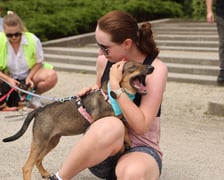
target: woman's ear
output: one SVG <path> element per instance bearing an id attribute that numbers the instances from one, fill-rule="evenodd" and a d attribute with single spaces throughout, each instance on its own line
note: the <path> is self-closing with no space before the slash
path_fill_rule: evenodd
<path id="1" fill-rule="evenodd" d="M 125 48 L 130 49 L 130 47 L 131 47 L 133 42 L 132 39 L 126 39 L 125 41 L 124 39 L 124 43 L 123 41 Z"/>

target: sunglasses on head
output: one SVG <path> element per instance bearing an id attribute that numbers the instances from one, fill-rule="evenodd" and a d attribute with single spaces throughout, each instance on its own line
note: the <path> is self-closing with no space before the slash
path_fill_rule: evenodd
<path id="1" fill-rule="evenodd" d="M 14 36 L 15 37 L 19 37 L 23 34 L 21 32 L 17 32 L 15 33 L 6 33 L 6 37 L 11 38 Z"/>
<path id="2" fill-rule="evenodd" d="M 109 53 L 109 47 L 106 46 L 98 43 L 99 42 L 96 42 L 97 44 L 103 52 L 105 54 L 103 55 L 108 55 Z"/>

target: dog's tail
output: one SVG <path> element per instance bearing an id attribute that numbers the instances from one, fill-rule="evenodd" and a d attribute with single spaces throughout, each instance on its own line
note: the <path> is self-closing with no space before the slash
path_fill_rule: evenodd
<path id="1" fill-rule="evenodd" d="M 16 140 L 22 136 L 26 131 L 27 130 L 29 125 L 39 110 L 39 108 L 38 108 L 34 110 L 29 113 L 24 121 L 24 122 L 20 130 L 15 134 L 9 137 L 3 139 L 2 141 L 4 142 L 8 142 Z"/>

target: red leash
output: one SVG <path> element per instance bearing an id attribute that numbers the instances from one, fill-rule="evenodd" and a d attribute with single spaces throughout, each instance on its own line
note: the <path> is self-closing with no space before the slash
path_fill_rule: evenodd
<path id="1" fill-rule="evenodd" d="M 6 99 L 14 90 L 14 88 L 11 88 L 9 91 L 0 98 L 0 102 Z"/>

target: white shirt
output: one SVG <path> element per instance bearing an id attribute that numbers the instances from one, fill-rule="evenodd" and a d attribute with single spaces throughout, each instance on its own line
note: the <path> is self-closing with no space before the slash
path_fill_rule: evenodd
<path id="1" fill-rule="evenodd" d="M 13 48 L 9 42 L 7 42 L 7 67 L 10 73 L 10 77 L 14 78 L 12 79 L 17 79 L 22 80 L 26 78 L 28 76 L 29 72 L 29 68 L 26 62 L 25 53 L 23 49 L 23 45 L 26 44 L 28 44 L 28 41 L 24 34 L 23 36 L 22 34 L 19 50 L 18 48 L 18 51 L 16 55 L 15 52 Z M 44 59 L 42 45 L 39 39 L 34 35 L 34 38 L 36 46 L 36 63 L 42 63 Z"/>

